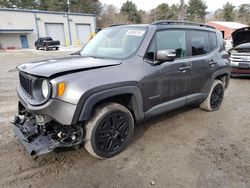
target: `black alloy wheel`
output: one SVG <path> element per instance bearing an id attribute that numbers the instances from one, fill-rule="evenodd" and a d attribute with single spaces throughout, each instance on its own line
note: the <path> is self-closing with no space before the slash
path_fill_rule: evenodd
<path id="1" fill-rule="evenodd" d="M 97 148 L 97 149 L 106 154 L 108 154 L 114 152 L 118 150 L 124 146 L 128 136 L 129 130 L 129 124 L 130 120 L 128 116 L 122 112 L 116 112 L 109 115 L 102 120 L 98 126 L 96 130 L 95 137 L 95 141 Z"/>
<path id="2" fill-rule="evenodd" d="M 222 84 L 217 84 L 214 88 L 211 95 L 210 104 L 212 109 L 218 109 L 220 106 L 223 100 L 224 93 L 224 89 Z"/>

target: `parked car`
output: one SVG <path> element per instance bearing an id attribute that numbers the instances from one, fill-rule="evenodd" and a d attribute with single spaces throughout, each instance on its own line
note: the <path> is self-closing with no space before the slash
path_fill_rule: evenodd
<path id="1" fill-rule="evenodd" d="M 237 30 L 232 33 L 233 43 L 233 48 L 229 51 L 230 55 L 230 64 L 232 68 L 232 76 L 250 76 L 250 27 L 246 27 Z"/>
<path id="2" fill-rule="evenodd" d="M 230 77 L 230 70 L 228 54 L 225 50 L 222 34 L 210 26 L 185 22 L 160 21 L 147 25 L 123 25 L 106 28 L 99 32 L 81 51 L 79 56 L 25 64 L 18 66 L 20 82 L 17 92 L 19 98 L 18 113 L 13 123 L 14 131 L 28 152 L 32 155 L 38 155 L 50 152 L 58 147 L 76 147 L 83 144 L 89 153 L 98 158 L 109 158 L 115 156 L 125 149 L 133 136 L 135 124 L 162 113 L 193 104 L 199 104 L 201 109 L 208 111 L 214 111 L 219 109 L 223 101 L 224 91 L 228 86 Z"/>
<path id="3" fill-rule="evenodd" d="M 35 46 L 37 50 L 42 49 L 46 50 L 47 52 L 50 49 L 54 49 L 58 50 L 59 49 L 60 41 L 55 41 L 50 37 L 44 37 L 40 38 L 37 38 L 39 39 L 35 42 Z"/>

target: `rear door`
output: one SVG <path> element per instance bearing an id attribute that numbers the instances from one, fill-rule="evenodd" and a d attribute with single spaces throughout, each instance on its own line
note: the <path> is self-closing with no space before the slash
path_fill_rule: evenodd
<path id="1" fill-rule="evenodd" d="M 217 68 L 217 64 L 218 44 L 215 32 L 206 31 L 200 30 L 189 30 L 188 33 L 189 55 L 192 69 L 191 73 L 191 77 L 189 90 L 189 94 L 196 95 L 196 99 L 203 98 L 207 90 L 210 86 L 210 82 L 213 74 L 216 68 Z"/>

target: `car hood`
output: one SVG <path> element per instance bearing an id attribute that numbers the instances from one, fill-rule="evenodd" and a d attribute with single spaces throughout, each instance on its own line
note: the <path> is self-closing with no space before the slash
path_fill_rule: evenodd
<path id="1" fill-rule="evenodd" d="M 74 57 L 55 59 L 48 60 L 35 62 L 24 64 L 18 66 L 17 69 L 26 73 L 33 75 L 45 77 L 54 77 L 57 75 L 67 74 L 73 72 L 77 72 L 86 70 L 90 70 L 94 69 L 107 67 L 111 66 L 115 66 L 121 64 L 122 62 L 121 60 L 117 60 L 103 59 L 88 57 L 81 57 L 77 56 L 79 57 Z"/>
<path id="2" fill-rule="evenodd" d="M 233 47 L 237 46 L 244 43 L 249 43 L 250 41 L 250 27 L 247 27 L 243 28 L 236 30 L 232 33 Z"/>

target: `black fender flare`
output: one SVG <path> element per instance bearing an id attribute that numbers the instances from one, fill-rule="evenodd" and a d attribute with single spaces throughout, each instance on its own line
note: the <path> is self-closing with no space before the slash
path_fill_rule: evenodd
<path id="1" fill-rule="evenodd" d="M 226 69 L 221 69 L 215 72 L 212 77 L 210 84 L 206 93 L 208 94 L 210 90 L 211 86 L 212 88 L 213 83 L 216 78 L 216 77 L 224 75 L 227 75 L 227 80 L 226 80 L 227 82 L 225 84 L 225 88 L 226 88 L 228 87 L 231 73 L 230 68 Z"/>
<path id="2" fill-rule="evenodd" d="M 108 89 L 94 93 L 87 97 L 88 98 L 84 101 L 83 105 L 80 110 L 80 115 L 79 113 L 78 117 L 74 117 L 73 121 L 75 121 L 73 123 L 85 121 L 89 119 L 90 119 L 92 110 L 97 103 L 108 98 L 117 96 L 121 95 L 130 94 L 133 96 L 133 101 L 136 106 L 135 107 L 136 110 L 134 114 L 137 122 L 143 119 L 144 117 L 143 106 L 143 102 L 142 95 L 139 88 L 135 86 L 123 86 L 121 87 L 120 87 Z"/>

